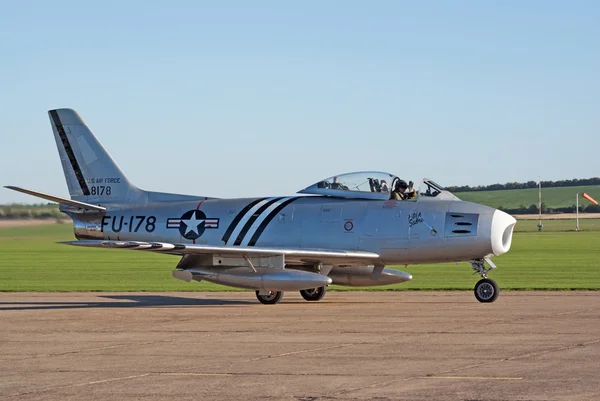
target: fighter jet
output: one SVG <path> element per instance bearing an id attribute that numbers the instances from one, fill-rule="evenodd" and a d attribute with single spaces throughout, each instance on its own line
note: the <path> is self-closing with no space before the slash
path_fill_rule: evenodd
<path id="1" fill-rule="evenodd" d="M 257 299 L 264 304 L 277 304 L 285 291 L 298 291 L 306 301 L 317 301 L 323 298 L 329 285 L 352 286 L 378 286 L 402 283 L 412 279 L 411 274 L 385 266 L 467 261 L 481 278 L 474 287 L 475 298 L 481 302 L 493 302 L 499 295 L 498 285 L 486 276 L 496 267 L 490 258 L 506 253 L 510 249 L 515 219 L 502 211 L 462 200 L 429 179 L 421 180 L 418 188 L 393 174 L 374 171 L 340 174 L 320 181 L 299 191 L 295 196 L 278 196 L 228 199 L 147 191 L 137 187 L 129 181 L 76 111 L 69 109 L 49 110 L 50 120 L 71 199 L 11 186 L 7 188 L 58 203 L 61 210 L 73 220 L 75 240 L 63 243 L 76 246 L 143 251 L 177 255 L 182 257 L 171 275 L 186 282 L 203 280 L 239 288 L 255 290 Z"/>

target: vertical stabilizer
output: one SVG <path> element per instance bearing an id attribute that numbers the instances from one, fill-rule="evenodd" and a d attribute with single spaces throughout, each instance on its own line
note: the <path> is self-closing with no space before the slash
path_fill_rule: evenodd
<path id="1" fill-rule="evenodd" d="M 134 201 L 138 199 L 143 191 L 132 185 L 76 111 L 71 109 L 57 109 L 49 111 L 49 115 L 68 188 L 72 199 L 92 203 L 116 202 L 125 201 Z"/>

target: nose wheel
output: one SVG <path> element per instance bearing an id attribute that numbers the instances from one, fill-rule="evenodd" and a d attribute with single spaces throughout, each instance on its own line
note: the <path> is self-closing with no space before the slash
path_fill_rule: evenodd
<path id="1" fill-rule="evenodd" d="M 279 302 L 282 298 L 283 296 L 283 292 L 281 291 L 260 291 L 256 290 L 256 296 L 259 301 L 263 304 L 275 304 Z"/>
<path id="2" fill-rule="evenodd" d="M 325 296 L 327 288 L 326 286 L 322 286 L 324 287 L 312 288 L 313 289 L 300 290 L 300 293 L 303 298 L 307 301 L 319 301 Z"/>
<path id="3" fill-rule="evenodd" d="M 488 278 L 487 274 L 496 268 L 495 264 L 488 258 L 471 261 L 472 268 L 476 272 L 473 274 L 478 274 L 483 278 L 477 282 L 474 288 L 474 295 L 479 302 L 486 303 L 494 302 L 498 297 L 500 292 L 497 283 L 493 280 Z M 488 263 L 490 267 L 486 268 L 484 262 Z"/>
<path id="4" fill-rule="evenodd" d="M 474 289 L 474 293 L 476 298 L 479 302 L 486 303 L 490 303 L 495 301 L 499 295 L 499 289 L 497 283 L 493 280 L 485 278 L 477 282 Z"/>

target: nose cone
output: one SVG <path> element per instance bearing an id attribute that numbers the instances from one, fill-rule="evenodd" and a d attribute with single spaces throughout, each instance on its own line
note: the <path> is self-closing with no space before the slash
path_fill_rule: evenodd
<path id="1" fill-rule="evenodd" d="M 491 236 L 492 252 L 497 256 L 506 253 L 510 248 L 512 240 L 512 235 L 514 227 L 517 221 L 513 217 L 506 213 L 496 209 L 492 217 Z"/>

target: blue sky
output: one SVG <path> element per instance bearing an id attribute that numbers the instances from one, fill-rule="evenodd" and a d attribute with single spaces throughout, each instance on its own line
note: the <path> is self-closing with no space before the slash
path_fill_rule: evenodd
<path id="1" fill-rule="evenodd" d="M 16 185 L 64 196 L 68 195 L 46 110 L 67 107 L 77 109 L 132 182 L 145 189 L 223 197 L 291 194 L 323 178 L 346 171 L 384 170 L 414 181 L 426 176 L 444 185 L 472 185 L 514 181 L 567 179 L 599 176 L 600 78 L 600 2 L 594 1 L 257 1 L 203 1 L 3 2 L 0 17 L 0 185 Z M 38 202 L 33 198 L 0 188 L 0 202 Z"/>

